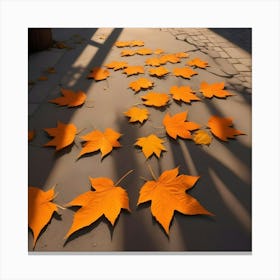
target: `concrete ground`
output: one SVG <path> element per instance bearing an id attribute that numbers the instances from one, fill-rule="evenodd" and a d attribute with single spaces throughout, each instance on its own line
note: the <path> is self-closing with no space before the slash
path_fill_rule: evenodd
<path id="1" fill-rule="evenodd" d="M 58 194 L 54 202 L 64 205 L 80 194 L 90 190 L 90 183 L 88 177 L 109 177 L 115 182 L 131 168 L 135 171 L 122 181 L 121 186 L 128 191 L 132 213 L 122 212 L 113 229 L 103 217 L 92 225 L 73 234 L 65 244 L 64 237 L 71 225 L 75 209 L 60 210 L 59 215 L 55 215 L 39 237 L 34 251 L 218 251 L 251 251 L 251 106 L 252 102 L 251 75 L 251 34 L 249 29 L 154 29 L 137 29 L 133 28 L 119 29 L 98 28 L 100 29 L 53 29 L 54 40 L 63 42 L 68 48 L 59 49 L 54 48 L 29 55 L 29 88 L 28 99 L 29 129 L 35 130 L 36 135 L 33 141 L 28 143 L 29 164 L 28 168 L 29 184 L 47 190 L 57 183 L 56 190 Z M 168 238 L 150 213 L 150 203 L 141 207 L 136 206 L 140 189 L 144 182 L 139 176 L 152 179 L 146 163 L 151 165 L 157 176 L 166 170 L 179 166 L 181 174 L 197 175 L 201 176 L 197 184 L 189 193 L 200 201 L 205 208 L 214 213 L 215 217 L 197 216 L 186 216 L 175 212 Z M 147 92 L 141 91 L 136 94 L 128 87 L 128 83 L 140 77 L 147 77 L 154 81 L 154 91 L 169 93 L 169 88 L 174 85 L 190 85 L 200 97 L 199 86 L 202 80 L 211 83 L 224 81 L 227 89 L 235 95 L 226 99 L 212 98 L 190 104 L 171 102 L 169 107 L 162 110 L 149 107 L 150 117 L 143 125 L 129 123 L 123 113 L 133 105 L 141 102 L 141 96 Z M 143 40 L 147 48 L 155 49 L 162 48 L 166 53 L 185 52 L 190 54 L 189 58 L 183 58 L 179 64 L 166 63 L 165 67 L 171 71 L 164 80 L 149 76 L 148 72 L 149 66 L 145 66 L 145 74 L 133 75 L 128 77 L 120 71 L 110 70 L 111 76 L 106 80 L 97 82 L 86 78 L 93 66 L 102 66 L 114 60 L 126 61 L 131 65 L 143 65 L 148 56 L 119 57 L 122 49 L 113 46 L 117 40 Z M 161 128 L 163 115 L 168 111 L 172 114 L 188 110 L 188 120 L 196 122 L 205 127 L 210 116 L 215 115 L 233 118 L 235 127 L 246 134 L 226 143 L 214 138 L 210 146 L 200 146 L 189 140 L 181 140 L 175 141 L 169 138 Z M 93 153 L 76 160 L 81 148 L 81 143 L 78 137 L 73 145 L 56 153 L 53 147 L 42 147 L 50 139 L 43 129 L 57 126 L 57 121 L 74 123 L 83 135 L 97 128 L 103 131 L 109 127 L 123 134 L 120 140 L 122 147 L 115 150 L 101 161 L 100 153 Z M 153 132 L 162 138 L 167 149 L 158 160 L 155 156 L 146 161 L 142 152 L 133 146 L 137 138 L 148 135 Z M 47 101 L 60 95 L 60 87 L 84 91 L 87 95 L 87 102 L 79 108 L 60 107 Z M 195 69 L 200 74 L 193 76 L 190 80 L 172 75 L 172 68 L 183 67 L 188 59 L 199 57 L 211 65 L 206 69 Z M 32 252 L 32 232 L 28 230 L 29 248 Z M 57 72 L 52 74 L 45 71 L 50 67 L 54 67 Z M 38 81 L 39 76 L 48 76 L 48 81 Z"/>

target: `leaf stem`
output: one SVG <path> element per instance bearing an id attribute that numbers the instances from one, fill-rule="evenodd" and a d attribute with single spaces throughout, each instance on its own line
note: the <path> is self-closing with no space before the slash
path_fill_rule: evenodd
<path id="1" fill-rule="evenodd" d="M 54 204 L 60 209 L 65 210 L 66 208 L 56 203 Z"/>
<path id="2" fill-rule="evenodd" d="M 147 164 L 148 168 L 154 180 L 157 181 L 157 179 L 153 170 L 150 164 L 148 162 Z"/>
<path id="3" fill-rule="evenodd" d="M 130 170 L 123 175 L 115 184 L 116 186 L 126 177 L 135 170 L 132 170 L 134 169 Z"/>
<path id="4" fill-rule="evenodd" d="M 77 136 L 79 134 L 87 128 L 83 128 L 79 130 L 76 134 Z"/>

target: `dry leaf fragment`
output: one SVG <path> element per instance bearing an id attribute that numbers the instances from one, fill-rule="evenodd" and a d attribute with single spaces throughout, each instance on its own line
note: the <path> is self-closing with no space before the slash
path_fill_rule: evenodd
<path id="1" fill-rule="evenodd" d="M 148 117 L 149 113 L 147 109 L 143 108 L 133 107 L 131 107 L 128 111 L 124 113 L 126 115 L 124 116 L 130 117 L 129 123 L 130 122 L 137 122 L 144 123 L 142 122 L 148 119 Z"/>
<path id="2" fill-rule="evenodd" d="M 159 66 L 161 67 L 153 68 L 149 69 L 149 74 L 153 76 L 161 77 L 169 73 L 169 72 L 165 67 Z"/>
<path id="3" fill-rule="evenodd" d="M 49 222 L 54 212 L 58 211 L 56 204 L 51 202 L 54 199 L 55 193 L 53 188 L 47 191 L 44 191 L 36 187 L 29 186 L 28 191 L 28 227 L 32 230 L 33 234 L 33 248 L 34 248 L 39 235 L 42 230 Z"/>
<path id="4" fill-rule="evenodd" d="M 156 49 L 154 52 L 154 54 L 160 54 L 164 53 L 164 50 L 159 48 L 160 49 Z"/>
<path id="5" fill-rule="evenodd" d="M 130 41 L 116 41 L 115 44 L 115 46 L 119 48 L 124 47 L 129 47 L 131 43 Z"/>
<path id="6" fill-rule="evenodd" d="M 121 56 L 132 56 L 136 54 L 136 51 L 132 50 L 124 50 L 121 52 Z"/>
<path id="7" fill-rule="evenodd" d="M 208 122 L 208 126 L 213 134 L 220 139 L 224 141 L 228 141 L 228 138 L 230 138 L 234 139 L 236 135 L 244 135 L 244 133 L 232 127 L 233 126 L 233 122 L 232 118 L 226 117 L 224 118 L 216 116 L 213 116 L 209 118 Z"/>
<path id="8" fill-rule="evenodd" d="M 185 58 L 189 57 L 189 54 L 184 52 L 177 52 L 179 53 L 175 53 L 175 56 L 179 58 Z"/>
<path id="9" fill-rule="evenodd" d="M 50 103 L 54 103 L 59 105 L 62 106 L 74 107 L 82 105 L 85 102 L 86 98 L 86 94 L 82 91 L 78 91 L 75 93 L 74 91 L 66 89 L 61 88 L 62 97 L 54 98 L 56 99 L 49 100 Z"/>
<path id="10" fill-rule="evenodd" d="M 46 76 L 40 76 L 38 79 L 38 81 L 47 81 L 48 79 L 48 77 Z"/>
<path id="11" fill-rule="evenodd" d="M 91 71 L 91 73 L 86 77 L 88 78 L 92 78 L 96 80 L 97 81 L 108 79 L 106 78 L 110 76 L 110 72 L 106 69 L 103 69 L 99 67 L 94 67 Z"/>
<path id="12" fill-rule="evenodd" d="M 186 191 L 192 188 L 200 178 L 199 176 L 179 175 L 178 177 L 179 170 L 176 168 L 170 170 L 164 171 L 157 180 L 148 181 L 142 186 L 137 204 L 138 205 L 146 202 L 151 201 L 151 212 L 152 214 L 160 224 L 169 236 L 169 227 L 175 211 L 179 212 L 186 215 L 196 215 L 200 214 L 209 215 L 214 215 L 208 211 L 192 196 L 186 193 Z"/>
<path id="13" fill-rule="evenodd" d="M 132 47 L 137 46 L 141 47 L 144 46 L 144 42 L 140 40 L 134 40 L 130 42 L 130 46 Z"/>
<path id="14" fill-rule="evenodd" d="M 128 65 L 128 63 L 123 61 L 114 61 L 112 62 L 105 65 L 105 66 L 110 69 L 114 69 L 115 71 L 121 69 L 126 68 Z"/>
<path id="15" fill-rule="evenodd" d="M 144 67 L 142 66 L 127 66 L 123 72 L 123 73 L 127 74 L 127 76 L 138 74 L 142 74 L 140 73 L 144 74 Z"/>
<path id="16" fill-rule="evenodd" d="M 169 113 L 166 114 L 163 120 L 163 124 L 165 128 L 168 135 L 174 139 L 177 139 L 177 135 L 178 136 L 184 139 L 191 139 L 192 137 L 191 132 L 189 132 L 197 129 L 201 126 L 194 122 L 188 122 L 186 121 L 187 117 L 187 112 L 183 112 L 181 113 L 175 114 L 175 115 L 171 117 Z"/>
<path id="17" fill-rule="evenodd" d="M 142 152 L 143 152 L 147 160 L 153 153 L 159 158 L 161 154 L 162 151 L 166 151 L 166 149 L 162 143 L 164 143 L 165 142 L 156 136 L 157 135 L 152 134 L 150 136 L 138 138 L 136 143 L 133 145 L 138 146 L 139 146 L 142 148 Z"/>
<path id="18" fill-rule="evenodd" d="M 140 78 L 134 81 L 129 84 L 129 87 L 135 91 L 136 92 L 140 91 L 140 89 L 147 89 L 153 87 L 153 81 L 148 80 L 150 79 L 144 78 Z"/>
<path id="19" fill-rule="evenodd" d="M 165 93 L 150 92 L 145 95 L 142 96 L 141 99 L 146 100 L 142 103 L 148 106 L 162 107 L 163 106 L 167 105 L 167 104 L 169 100 L 169 96 Z"/>
<path id="20" fill-rule="evenodd" d="M 49 67 L 47 70 L 48 73 L 52 74 L 56 73 L 56 71 L 54 67 Z"/>
<path id="21" fill-rule="evenodd" d="M 71 124 L 65 124 L 59 121 L 58 120 L 57 127 L 55 128 L 47 128 L 43 129 L 51 136 L 54 137 L 53 139 L 44 145 L 45 146 L 54 146 L 56 147 L 56 151 L 63 149 L 63 148 L 68 146 L 73 143 L 75 136 L 77 132 L 77 129 L 75 125 L 70 123 Z"/>
<path id="22" fill-rule="evenodd" d="M 57 42 L 54 44 L 54 48 L 62 49 L 67 48 L 67 47 L 64 42 Z"/>
<path id="23" fill-rule="evenodd" d="M 190 86 L 183 86 L 179 87 L 177 86 L 173 86 L 170 88 L 170 92 L 172 95 L 173 99 L 178 101 L 182 101 L 186 103 L 191 103 L 191 101 L 197 101 L 201 100 L 200 98 L 195 95 L 193 90 L 192 90 Z"/>
<path id="24" fill-rule="evenodd" d="M 183 67 L 185 68 L 174 68 L 173 71 L 174 75 L 177 76 L 181 76 L 181 77 L 190 79 L 191 77 L 192 76 L 197 74 L 199 74 L 192 69 L 187 67 Z"/>
<path id="25" fill-rule="evenodd" d="M 161 62 L 159 58 L 153 57 L 155 58 L 148 58 L 145 62 L 146 65 L 155 66 L 160 66 L 161 64 Z"/>
<path id="26" fill-rule="evenodd" d="M 178 57 L 174 54 L 166 54 L 159 57 L 161 65 L 162 64 L 166 64 L 167 62 L 174 63 L 172 64 L 177 63 L 181 62 L 180 61 L 180 58 Z"/>
<path id="27" fill-rule="evenodd" d="M 195 66 L 199 68 L 205 69 L 208 65 L 208 62 L 204 61 L 199 58 L 195 58 L 191 60 L 186 63 L 187 65 L 191 66 Z"/>
<path id="28" fill-rule="evenodd" d="M 121 145 L 118 140 L 118 139 L 123 135 L 119 133 L 110 128 L 106 128 L 105 132 L 104 133 L 98 130 L 95 130 L 85 135 L 81 136 L 81 139 L 86 142 L 83 146 L 83 147 L 78 157 L 78 158 L 87 153 L 91 153 L 100 150 L 101 152 L 101 156 L 102 158 L 108 154 L 116 147 L 121 147 Z"/>
<path id="29" fill-rule="evenodd" d="M 33 140 L 35 136 L 35 130 L 28 130 L 28 142 Z"/>
<path id="30" fill-rule="evenodd" d="M 137 49 L 136 52 L 137 54 L 142 55 L 149 55 L 153 53 L 153 51 L 151 49 L 147 48 L 139 48 L 141 49 Z"/>
<path id="31" fill-rule="evenodd" d="M 224 82 L 209 84 L 205 82 L 202 82 L 200 86 L 200 90 L 206 98 L 211 98 L 214 96 L 220 98 L 224 98 L 228 96 L 233 96 L 233 94 L 223 89 L 225 85 Z"/>
<path id="32" fill-rule="evenodd" d="M 195 131 L 193 135 L 193 141 L 197 144 L 206 145 L 210 145 L 210 144 L 212 141 L 212 137 L 204 130 L 197 130 L 199 131 Z"/>
<path id="33" fill-rule="evenodd" d="M 108 219 L 112 226 L 114 226 L 115 222 L 121 211 L 121 209 L 125 209 L 130 211 L 129 204 L 129 200 L 127 192 L 120 186 L 116 186 L 111 179 L 105 177 L 93 178 L 90 177 L 91 186 L 96 191 L 88 191 L 78 196 L 68 203 L 66 207 L 77 206 L 81 206 L 81 208 L 75 213 L 72 225 L 65 237 L 66 239 L 73 233 L 80 229 L 90 225 L 96 221 L 104 215 Z"/>

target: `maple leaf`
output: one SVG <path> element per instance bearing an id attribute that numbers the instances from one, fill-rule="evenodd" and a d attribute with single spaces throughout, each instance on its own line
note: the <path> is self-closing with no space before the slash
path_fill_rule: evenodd
<path id="1" fill-rule="evenodd" d="M 173 100 L 182 101 L 186 103 L 191 103 L 191 101 L 201 100 L 200 98 L 196 96 L 190 86 L 183 86 L 179 87 L 177 86 L 173 86 L 170 88 L 170 92 L 172 95 Z"/>
<path id="2" fill-rule="evenodd" d="M 136 52 L 137 54 L 142 55 L 149 55 L 153 53 L 153 51 L 151 49 L 147 48 L 140 48 L 142 49 L 137 49 Z"/>
<path id="3" fill-rule="evenodd" d="M 152 134 L 150 136 L 138 138 L 136 143 L 133 145 L 142 147 L 142 151 L 147 159 L 148 158 L 154 153 L 158 158 L 159 158 L 161 154 L 161 151 L 166 151 L 166 148 L 161 144 L 165 142 L 156 136 L 157 135 Z"/>
<path id="4" fill-rule="evenodd" d="M 56 204 L 51 202 L 54 199 L 55 193 L 53 188 L 47 191 L 44 191 L 36 187 L 29 186 L 28 191 L 28 227 L 32 230 L 33 234 L 33 248 L 34 248 L 39 235 L 42 230 L 49 222 L 54 212 L 58 210 Z"/>
<path id="5" fill-rule="evenodd" d="M 127 49 L 129 50 L 124 50 L 121 52 L 121 56 L 132 56 L 136 54 L 136 51 L 132 50 Z"/>
<path id="6" fill-rule="evenodd" d="M 110 128 L 106 128 L 106 129 L 103 134 L 100 130 L 95 130 L 85 135 L 81 136 L 82 140 L 86 141 L 78 157 L 78 158 L 87 153 L 95 152 L 96 151 L 100 150 L 101 152 L 101 156 L 102 158 L 111 152 L 113 148 L 117 147 L 121 147 L 121 145 L 118 140 L 121 136 L 122 134 L 119 133 Z"/>
<path id="7" fill-rule="evenodd" d="M 199 130 L 195 132 L 194 131 L 193 137 L 193 141 L 197 144 L 210 145 L 210 144 L 212 141 L 212 137 L 204 130 Z"/>
<path id="8" fill-rule="evenodd" d="M 196 74 L 199 74 L 192 69 L 187 67 L 183 67 L 185 68 L 177 68 L 173 69 L 173 72 L 175 76 L 181 76 L 181 77 L 190 79 L 190 77 Z"/>
<path id="9" fill-rule="evenodd" d="M 74 107 L 82 105 L 85 102 L 86 98 L 86 94 L 82 91 L 78 91 L 75 93 L 74 91 L 62 88 L 61 91 L 61 92 L 63 96 L 48 101 L 51 103 L 54 103 L 63 106 Z"/>
<path id="10" fill-rule="evenodd" d="M 35 136 L 35 131 L 33 130 L 28 130 L 28 142 L 33 140 Z"/>
<path id="11" fill-rule="evenodd" d="M 53 47 L 55 48 L 62 49 L 66 48 L 68 47 L 64 44 L 66 43 L 60 42 L 56 42 Z"/>
<path id="12" fill-rule="evenodd" d="M 146 65 L 155 66 L 160 66 L 161 64 L 161 62 L 159 58 L 153 57 L 155 58 L 148 58 L 145 62 Z"/>
<path id="13" fill-rule="evenodd" d="M 110 72 L 106 69 L 103 69 L 99 67 L 94 67 L 91 71 L 91 73 L 86 77 L 91 78 L 92 78 L 96 80 L 97 81 L 103 80 L 110 76 Z"/>
<path id="14" fill-rule="evenodd" d="M 175 211 L 179 212 L 186 215 L 197 215 L 201 214 L 206 215 L 214 215 L 207 210 L 192 196 L 186 193 L 186 191 L 192 188 L 201 177 L 197 176 L 181 175 L 177 176 L 179 172 L 178 168 L 164 171 L 157 180 L 148 181 L 141 187 L 137 205 L 150 201 L 151 201 L 151 212 L 152 214 L 164 229 L 167 235 L 169 235 L 169 227 Z"/>
<path id="15" fill-rule="evenodd" d="M 159 57 L 161 65 L 162 64 L 166 64 L 167 62 L 174 63 L 172 64 L 177 63 L 181 62 L 180 61 L 180 58 L 178 57 L 174 54 L 166 54 Z"/>
<path id="16" fill-rule="evenodd" d="M 234 95 L 224 89 L 225 84 L 224 83 L 224 82 L 209 84 L 205 82 L 202 82 L 200 86 L 200 90 L 206 98 L 211 98 L 214 96 L 220 98 L 224 98 L 228 96 L 232 96 Z"/>
<path id="17" fill-rule="evenodd" d="M 224 141 L 228 141 L 228 138 L 235 138 L 235 136 L 240 135 L 244 135 L 244 133 L 232 127 L 233 123 L 233 122 L 232 118 L 226 117 L 224 118 L 216 116 L 213 116 L 209 118 L 208 122 L 208 126 L 213 134 L 220 139 Z"/>
<path id="18" fill-rule="evenodd" d="M 165 51 L 163 50 L 159 48 L 160 49 L 156 49 L 154 52 L 154 54 L 161 54 Z"/>
<path id="19" fill-rule="evenodd" d="M 189 54 L 184 52 L 177 52 L 179 53 L 175 53 L 175 56 L 179 58 L 185 58 L 189 57 Z"/>
<path id="20" fill-rule="evenodd" d="M 165 67 L 159 66 L 161 67 L 153 68 L 149 69 L 149 74 L 153 76 L 161 77 L 169 73 L 169 72 Z"/>
<path id="21" fill-rule="evenodd" d="M 171 137 L 177 140 L 177 136 L 178 136 L 185 139 L 191 139 L 192 137 L 190 131 L 196 130 L 197 129 L 201 126 L 194 122 L 188 122 L 186 121 L 187 117 L 187 112 L 184 112 L 176 114 L 172 117 L 168 113 L 166 114 L 163 120 L 163 124 L 166 130 L 167 134 Z"/>
<path id="22" fill-rule="evenodd" d="M 130 44 L 131 47 L 137 46 L 142 47 L 140 46 L 144 46 L 144 42 L 139 40 L 133 40 L 135 41 L 131 41 Z"/>
<path id="23" fill-rule="evenodd" d="M 136 92 L 140 91 L 140 89 L 147 89 L 153 87 L 153 81 L 148 80 L 150 79 L 144 78 L 140 78 L 134 81 L 129 84 L 129 87 L 135 91 Z"/>
<path id="24" fill-rule="evenodd" d="M 88 191 L 78 196 L 68 203 L 66 207 L 77 206 L 81 206 L 81 208 L 74 214 L 74 218 L 71 227 L 65 237 L 66 239 L 73 233 L 80 229 L 90 225 L 96 221 L 104 215 L 108 219 L 112 226 L 114 226 L 115 222 L 121 211 L 121 209 L 125 209 L 130 211 L 128 194 L 121 186 L 117 186 L 118 182 L 115 185 L 112 180 L 106 177 L 92 178 L 90 177 L 91 186 L 96 191 Z"/>
<path id="25" fill-rule="evenodd" d="M 38 81 L 47 81 L 48 79 L 48 77 L 46 76 L 40 76 L 38 79 Z"/>
<path id="26" fill-rule="evenodd" d="M 49 135 L 54 137 L 53 139 L 44 145 L 45 146 L 54 146 L 56 147 L 56 151 L 63 149 L 63 148 L 68 146 L 73 143 L 75 136 L 77 132 L 77 129 L 75 125 L 70 123 L 71 124 L 65 124 L 59 121 L 57 123 L 57 127 L 55 128 L 46 128 L 44 129 Z"/>
<path id="27" fill-rule="evenodd" d="M 145 95 L 142 96 L 141 99 L 146 100 L 142 103 L 148 106 L 162 107 L 163 106 L 167 105 L 167 104 L 169 100 L 169 96 L 165 93 L 150 92 Z"/>
<path id="28" fill-rule="evenodd" d="M 131 107 L 128 111 L 124 113 L 126 115 L 124 116 L 130 117 L 129 123 L 130 122 L 135 122 L 139 121 L 140 123 L 144 123 L 142 122 L 148 119 L 148 117 L 149 113 L 147 109 L 143 108 L 133 107 Z"/>
<path id="29" fill-rule="evenodd" d="M 115 71 L 121 69 L 126 68 L 128 65 L 128 63 L 123 61 L 112 61 L 112 62 L 105 65 L 106 67 L 110 69 L 114 69 Z"/>
<path id="30" fill-rule="evenodd" d="M 57 73 L 56 72 L 56 71 L 54 67 L 49 67 L 47 70 L 48 73 L 51 74 Z"/>
<path id="31" fill-rule="evenodd" d="M 195 58 L 187 62 L 187 65 L 191 66 L 195 66 L 199 68 L 205 69 L 208 65 L 208 62 L 202 60 L 198 58 Z"/>
<path id="32" fill-rule="evenodd" d="M 131 42 L 129 41 L 116 41 L 115 44 L 115 46 L 119 48 L 123 47 L 127 47 L 130 46 Z"/>
<path id="33" fill-rule="evenodd" d="M 128 76 L 141 73 L 144 74 L 144 70 L 143 66 L 127 66 L 125 70 L 122 72 L 128 75 L 126 76 Z"/>

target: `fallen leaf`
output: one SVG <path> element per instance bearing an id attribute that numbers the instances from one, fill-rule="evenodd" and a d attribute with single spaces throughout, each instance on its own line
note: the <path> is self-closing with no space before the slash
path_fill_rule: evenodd
<path id="1" fill-rule="evenodd" d="M 148 117 L 149 113 L 147 109 L 143 108 L 133 107 L 131 107 L 128 111 L 124 113 L 126 115 L 124 116 L 130 117 L 129 123 L 130 122 L 137 122 L 144 123 L 142 122 L 148 119 Z"/>
<path id="2" fill-rule="evenodd" d="M 191 101 L 197 101 L 201 100 L 200 98 L 196 96 L 190 86 L 183 86 L 179 87 L 177 86 L 173 86 L 170 88 L 170 92 L 172 95 L 173 100 L 182 101 L 186 103 L 191 103 Z"/>
<path id="3" fill-rule="evenodd" d="M 135 91 L 136 92 L 140 91 L 140 89 L 147 89 L 153 87 L 153 81 L 148 80 L 150 79 L 144 78 L 140 78 L 134 81 L 129 84 L 129 87 Z"/>
<path id="4" fill-rule="evenodd" d="M 236 135 L 244 135 L 244 133 L 232 127 L 233 126 L 233 122 L 232 118 L 226 117 L 224 118 L 216 116 L 213 116 L 209 118 L 208 122 L 208 126 L 213 134 L 220 139 L 224 141 L 228 141 L 228 138 L 230 138 L 234 139 Z"/>
<path id="5" fill-rule="evenodd" d="M 175 211 L 179 212 L 186 215 L 196 215 L 200 214 L 209 215 L 214 215 L 206 210 L 195 198 L 185 192 L 194 186 L 200 177 L 198 176 L 181 175 L 177 176 L 179 172 L 178 168 L 164 171 L 157 180 L 148 181 L 142 186 L 137 204 L 138 205 L 146 202 L 151 201 L 151 212 L 152 214 L 160 224 L 169 236 L 169 227 Z"/>
<path id="6" fill-rule="evenodd" d="M 40 76 L 38 79 L 38 81 L 44 81 L 48 80 L 48 77 L 46 76 Z"/>
<path id="7" fill-rule="evenodd" d="M 192 137 L 190 130 L 191 131 L 195 130 L 199 128 L 201 126 L 194 122 L 188 122 L 186 121 L 187 117 L 187 112 L 183 112 L 181 113 L 175 114 L 172 118 L 169 113 L 166 114 L 163 120 L 163 124 L 165 128 L 168 135 L 174 139 L 177 139 L 177 135 L 178 136 L 184 139 L 191 139 Z"/>
<path id="8" fill-rule="evenodd" d="M 44 145 L 45 146 L 54 146 L 56 147 L 56 151 L 60 150 L 68 146 L 73 143 L 75 136 L 77 132 L 77 129 L 75 125 L 70 123 L 71 124 L 65 124 L 59 121 L 57 123 L 57 127 L 55 128 L 47 128 L 43 129 L 51 136 L 54 137 L 53 139 Z"/>
<path id="9" fill-rule="evenodd" d="M 156 49 L 154 52 L 154 54 L 160 54 L 164 53 L 164 50 L 163 50 L 159 48 L 160 49 Z"/>
<path id="10" fill-rule="evenodd" d="M 123 72 L 124 73 L 128 75 L 126 76 L 128 76 L 136 74 L 142 74 L 140 73 L 144 74 L 144 67 L 142 66 L 127 66 Z"/>
<path id="11" fill-rule="evenodd" d="M 212 141 L 212 137 L 204 130 L 197 130 L 199 131 L 195 131 L 193 135 L 193 141 L 197 144 L 206 145 L 210 145 L 210 144 Z"/>
<path id="12" fill-rule="evenodd" d="M 180 61 L 180 58 L 178 57 L 174 54 L 166 54 L 159 57 L 161 65 L 162 64 L 166 64 L 167 62 L 174 63 L 172 64 L 177 63 L 181 62 Z"/>
<path id="13" fill-rule="evenodd" d="M 179 53 L 175 53 L 175 56 L 179 58 L 185 58 L 189 57 L 189 54 L 184 52 L 177 52 Z"/>
<path id="14" fill-rule="evenodd" d="M 142 151 L 147 159 L 154 154 L 159 158 L 161 154 L 162 151 L 166 151 L 166 148 L 161 144 L 165 142 L 156 136 L 157 135 L 152 134 L 150 136 L 138 138 L 136 143 L 133 145 L 138 146 L 142 147 Z"/>
<path id="15" fill-rule="evenodd" d="M 181 77 L 190 79 L 190 77 L 196 74 L 199 74 L 192 69 L 187 67 L 183 67 L 185 68 L 177 68 L 173 69 L 173 72 L 175 76 L 181 76 Z"/>
<path id="16" fill-rule="evenodd" d="M 136 51 L 132 50 L 124 50 L 121 52 L 121 56 L 132 56 L 136 54 Z"/>
<path id="17" fill-rule="evenodd" d="M 224 89 L 225 84 L 224 83 L 224 82 L 209 84 L 205 82 L 202 82 L 200 86 L 200 90 L 206 98 L 211 98 L 214 96 L 220 98 L 224 98 L 228 96 L 232 96 L 234 95 Z"/>
<path id="18" fill-rule="evenodd" d="M 33 140 L 35 136 L 35 130 L 28 130 L 28 142 Z"/>
<path id="19" fill-rule="evenodd" d="M 28 191 L 28 227 L 32 230 L 33 234 L 33 248 L 34 248 L 40 233 L 44 227 L 48 224 L 51 219 L 54 212 L 58 211 L 56 204 L 51 202 L 54 199 L 55 193 L 53 188 L 47 191 L 44 191 L 36 187 L 29 186 Z"/>
<path id="20" fill-rule="evenodd" d="M 169 100 L 169 96 L 166 94 L 164 93 L 150 92 L 145 95 L 142 96 L 141 99 L 146 100 L 142 103 L 148 106 L 162 107 L 163 106 L 167 105 L 167 104 Z"/>
<path id="21" fill-rule="evenodd" d="M 57 42 L 54 44 L 54 48 L 63 49 L 68 47 L 64 44 L 66 43 L 61 42 Z"/>
<path id="22" fill-rule="evenodd" d="M 91 73 L 86 77 L 88 78 L 92 78 L 96 80 L 96 81 L 108 79 L 106 78 L 110 76 L 110 72 L 106 69 L 103 69 L 99 67 L 94 67 L 91 71 Z"/>
<path id="23" fill-rule="evenodd" d="M 47 70 L 47 72 L 51 74 L 56 73 L 56 71 L 54 67 L 49 67 Z"/>
<path id="24" fill-rule="evenodd" d="M 208 62 L 202 60 L 198 58 L 195 58 L 191 60 L 186 63 L 187 65 L 191 66 L 195 66 L 199 68 L 205 69 L 208 65 Z"/>
<path id="25" fill-rule="evenodd" d="M 161 67 L 153 68 L 149 69 L 149 74 L 153 76 L 161 77 L 169 73 L 169 72 L 165 67 L 159 66 Z"/>
<path id="26" fill-rule="evenodd" d="M 142 47 L 140 46 L 144 46 L 144 42 L 139 40 L 134 40 L 130 42 L 130 46 L 132 47 L 137 46 Z"/>
<path id="27" fill-rule="evenodd" d="M 122 134 L 119 133 L 110 128 L 106 128 L 105 132 L 104 133 L 98 130 L 95 130 L 85 135 L 81 136 L 81 139 L 86 142 L 83 147 L 78 157 L 78 158 L 85 154 L 94 152 L 100 150 L 101 152 L 101 158 L 102 158 L 108 154 L 116 147 L 121 147 L 121 145 L 118 140 L 121 136 Z"/>
<path id="28" fill-rule="evenodd" d="M 137 49 L 136 52 L 137 54 L 142 55 L 149 55 L 153 53 L 153 51 L 151 49 L 147 48 L 140 48 L 142 49 Z"/>
<path id="29" fill-rule="evenodd" d="M 115 44 L 115 46 L 119 48 L 124 47 L 129 47 L 131 42 L 129 41 L 116 41 Z"/>
<path id="30" fill-rule="evenodd" d="M 105 65 L 105 66 L 110 69 L 114 69 L 115 71 L 121 69 L 126 68 L 128 65 L 128 63 L 123 61 L 114 61 L 112 62 Z"/>
<path id="31" fill-rule="evenodd" d="M 90 225 L 95 222 L 104 215 L 107 220 L 114 226 L 115 222 L 121 211 L 121 209 L 125 209 L 130 211 L 129 204 L 129 200 L 127 192 L 120 186 L 116 186 L 111 179 L 105 177 L 93 178 L 90 177 L 91 186 L 96 191 L 88 191 L 78 196 L 68 203 L 66 207 L 77 206 L 82 206 L 74 215 L 73 223 L 70 228 L 65 237 L 66 239 L 73 233 L 80 229 Z"/>
<path id="32" fill-rule="evenodd" d="M 148 58 L 145 62 L 146 65 L 155 66 L 160 66 L 161 64 L 161 63 L 160 59 L 155 57 L 156 58 Z"/>
<path id="33" fill-rule="evenodd" d="M 74 91 L 66 89 L 61 88 L 62 97 L 54 98 L 56 99 L 49 100 L 50 103 L 54 103 L 59 105 L 62 106 L 74 107 L 82 105 L 85 102 L 86 98 L 86 94 L 82 91 L 78 91 L 75 93 Z"/>

